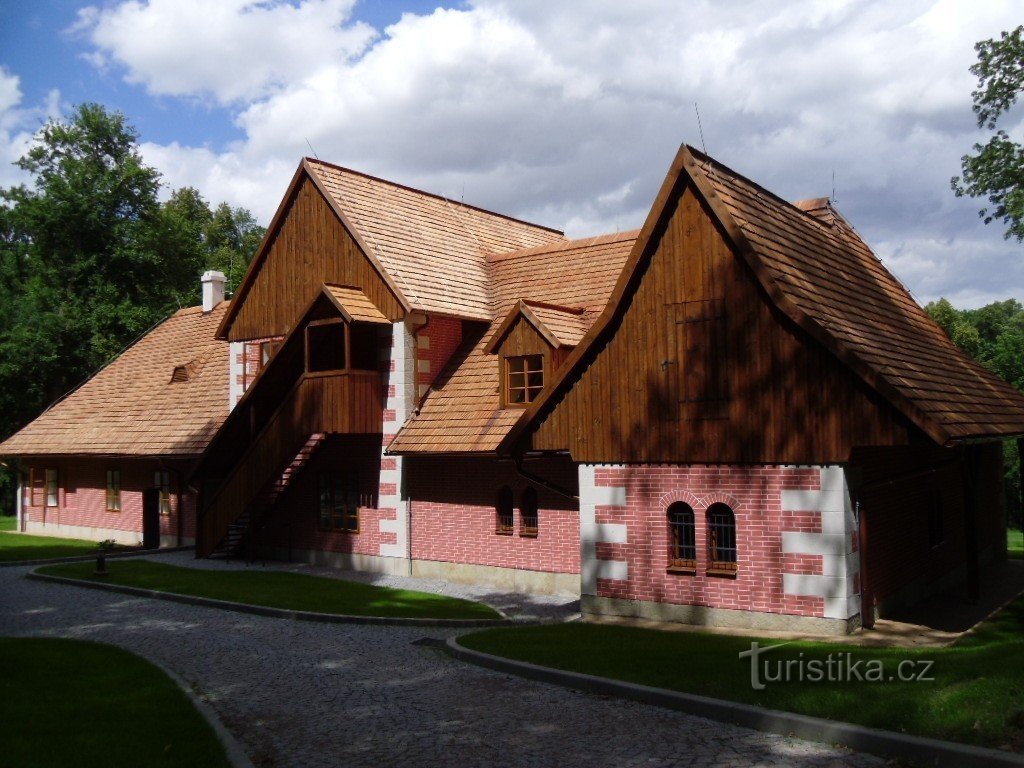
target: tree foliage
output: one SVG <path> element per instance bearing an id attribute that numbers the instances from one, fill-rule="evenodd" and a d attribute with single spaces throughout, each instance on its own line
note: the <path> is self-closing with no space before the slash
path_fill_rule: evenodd
<path id="1" fill-rule="evenodd" d="M 973 106 L 979 128 L 996 131 L 985 144 L 976 143 L 973 147 L 974 153 L 962 156 L 962 176 L 952 178 L 951 183 L 956 195 L 987 198 L 990 205 L 981 209 L 980 214 L 986 224 L 999 219 L 1006 227 L 1004 237 L 1024 241 L 1024 146 L 1013 140 L 1007 132 L 997 128 L 999 121 L 1016 103 L 1024 87 L 1024 24 L 1011 31 L 1001 33 L 1000 38 L 981 41 L 975 45 L 979 61 L 969 69 L 978 79 L 978 88 L 972 92 Z"/>
<path id="2" fill-rule="evenodd" d="M 1015 299 L 992 303 L 978 309 L 957 310 L 946 298 L 927 304 L 925 309 L 957 346 L 1018 389 L 1024 392 L 1024 305 Z M 1005 441 L 1004 446 L 1004 484 L 1006 491 L 1006 503 L 1012 519 L 1019 525 L 1021 520 L 1019 461 L 1016 441 Z"/>
<path id="3" fill-rule="evenodd" d="M 51 120 L 39 131 L 30 149 L 16 164 L 29 175 L 31 182 L 0 190 L 0 436 L 8 436 L 117 355 L 125 346 L 176 309 L 198 302 L 200 272 L 227 263 L 238 274 L 244 270 L 263 234 L 248 211 L 222 204 L 213 211 L 194 188 L 174 190 L 166 202 L 160 203 L 160 172 L 144 163 L 138 149 L 138 135 L 123 115 L 96 104 L 83 104 L 66 119 Z"/>

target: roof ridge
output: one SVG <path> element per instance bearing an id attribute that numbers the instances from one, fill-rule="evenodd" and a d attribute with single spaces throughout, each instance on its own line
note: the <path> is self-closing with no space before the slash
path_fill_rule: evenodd
<path id="1" fill-rule="evenodd" d="M 564 231 L 556 228 L 540 224 L 461 201 L 457 202 L 446 196 L 407 185 L 337 164 L 315 158 L 305 157 L 304 159 L 308 162 L 333 168 L 342 172 L 358 176 L 411 192 L 433 198 L 446 201 L 450 204 L 477 211 L 485 214 L 564 236 Z"/>
<path id="2" fill-rule="evenodd" d="M 586 309 L 581 307 L 573 307 L 532 299 L 526 297 L 522 297 L 518 300 L 525 304 L 544 309 L 549 309 L 577 315 L 585 314 Z"/>

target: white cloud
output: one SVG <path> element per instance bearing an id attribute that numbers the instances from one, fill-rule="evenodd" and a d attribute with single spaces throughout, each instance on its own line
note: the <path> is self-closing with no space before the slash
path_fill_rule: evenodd
<path id="1" fill-rule="evenodd" d="M 693 104 L 699 104 L 708 151 L 782 196 L 792 199 L 828 194 L 834 170 L 840 207 L 925 301 L 944 292 L 968 300 L 1024 286 L 1024 279 L 999 280 L 1019 259 L 1019 248 L 977 221 L 975 201 L 954 199 L 948 184 L 977 135 L 970 109 L 972 43 L 1017 25 L 1017 7 L 1008 1 L 969 6 L 954 0 L 800 2 L 622 0 L 476 0 L 461 9 L 406 16 L 383 31 L 352 21 L 352 0 L 208 4 L 195 0 L 131 0 L 85 11 L 78 24 L 105 62 L 123 67 L 126 78 L 151 92 L 230 103 L 242 140 L 220 152 L 196 147 L 146 145 L 145 153 L 174 185 L 193 183 L 210 199 L 225 197 L 269 220 L 308 141 L 322 158 L 586 235 L 640 225 L 679 141 L 700 144 Z"/>
<path id="2" fill-rule="evenodd" d="M 20 86 L 20 78 L 0 65 L 0 188 L 6 188 L 29 181 L 28 176 L 13 164 L 29 149 L 36 132 L 48 118 L 59 114 L 59 92 L 55 90 L 49 92 L 44 103 L 33 107 L 22 107 L 23 96 Z"/>

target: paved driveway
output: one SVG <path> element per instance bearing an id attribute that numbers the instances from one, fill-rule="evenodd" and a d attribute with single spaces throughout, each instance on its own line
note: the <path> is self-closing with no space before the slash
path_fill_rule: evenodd
<path id="1" fill-rule="evenodd" d="M 443 766 L 623 767 L 628 766 L 879 766 L 880 760 L 801 741 L 768 735 L 614 698 L 580 693 L 484 670 L 452 660 L 435 648 L 413 644 L 419 638 L 448 636 L 446 631 L 411 628 L 310 624 L 245 615 L 25 580 L 23 568 L 0 568 L 0 634 L 87 638 L 117 644 L 172 669 L 207 698 L 257 766 L 360 766 L 413 768 Z"/>

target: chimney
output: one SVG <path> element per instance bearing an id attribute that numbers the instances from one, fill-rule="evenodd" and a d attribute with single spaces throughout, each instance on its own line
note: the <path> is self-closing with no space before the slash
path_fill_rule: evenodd
<path id="1" fill-rule="evenodd" d="M 210 271 L 204 273 L 201 278 L 202 290 L 202 304 L 203 312 L 207 313 L 211 311 L 223 301 L 225 297 L 225 287 L 226 277 L 221 271 Z"/>

